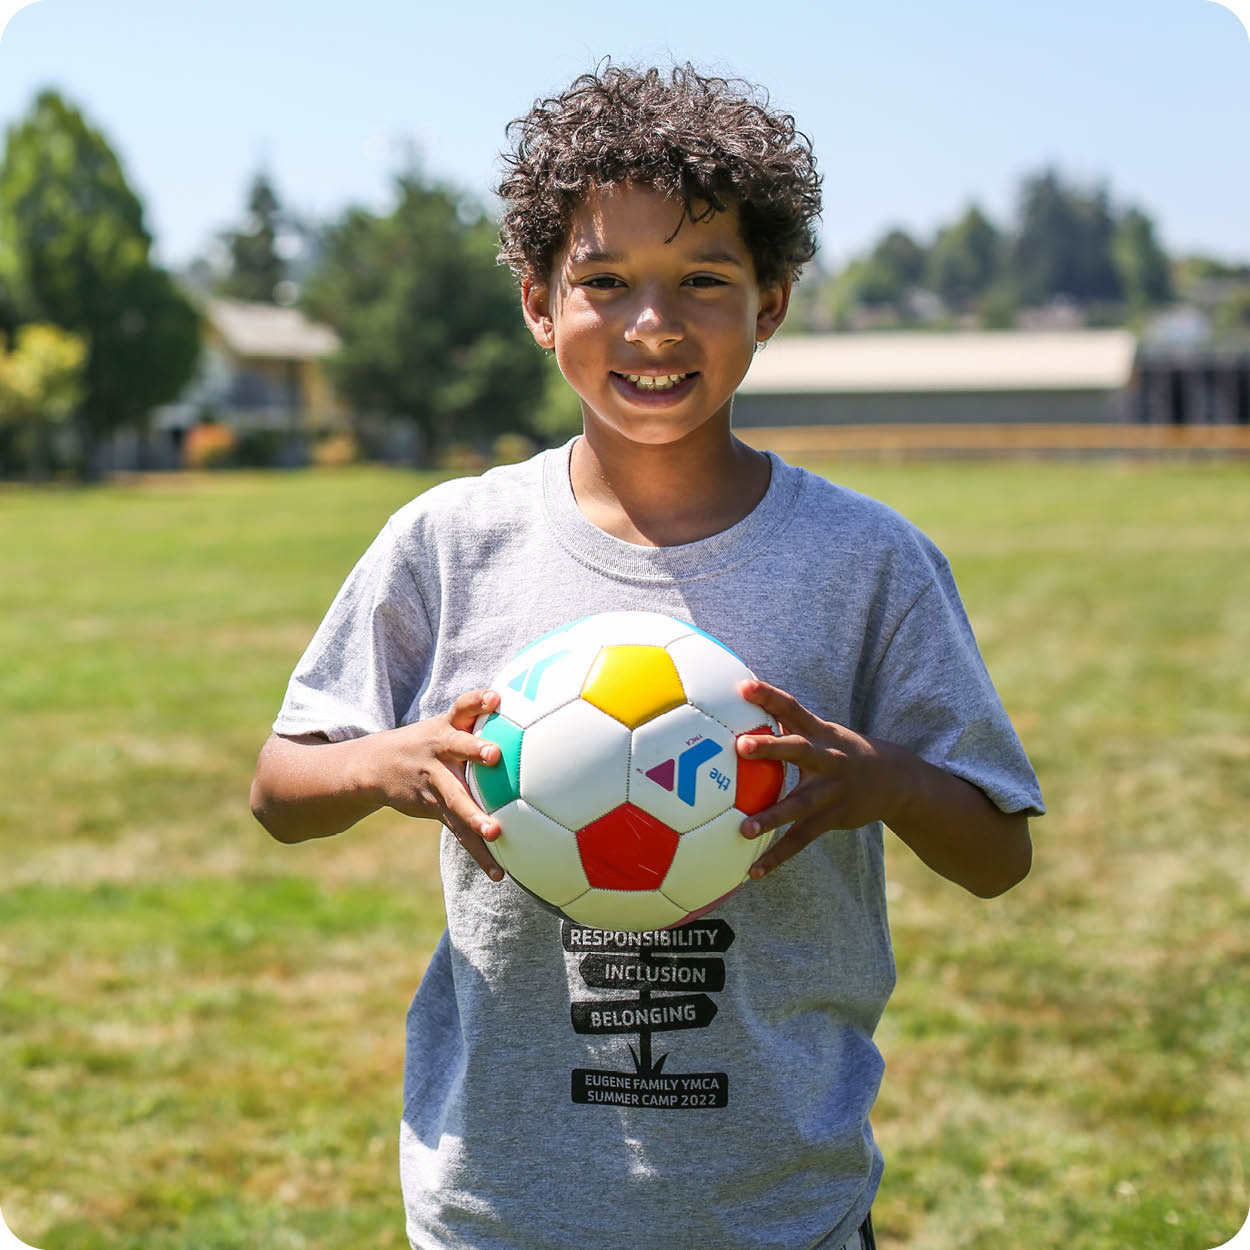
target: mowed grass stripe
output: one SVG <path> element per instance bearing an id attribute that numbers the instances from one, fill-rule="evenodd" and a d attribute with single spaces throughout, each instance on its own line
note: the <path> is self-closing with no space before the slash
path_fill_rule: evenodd
<path id="1" fill-rule="evenodd" d="M 436 479 L 397 471 L 356 469 L 338 473 L 206 475 L 79 491 L 0 490 L 0 702 L 11 730 L 0 753 L 0 849 L 0 1205 L 19 1236 L 44 1249 L 404 1246 L 395 1161 L 404 1011 L 443 924 L 433 829 L 384 813 L 339 838 L 287 848 L 271 843 L 246 812 L 250 771 L 290 671 L 343 577 L 391 512 Z M 951 559 L 990 669 L 1041 774 L 1051 814 L 1035 825 L 1035 872 L 1006 898 L 982 904 L 939 880 L 890 839 L 891 918 L 901 979 L 878 1036 L 889 1064 L 874 1124 L 888 1163 L 875 1215 L 883 1249 L 1198 1250 L 1227 1241 L 1245 1216 L 1250 1161 L 1243 1112 L 1250 1099 L 1250 877 L 1243 841 L 1250 788 L 1250 492 L 1242 464 L 828 464 L 814 466 L 897 507 L 932 534 Z"/>

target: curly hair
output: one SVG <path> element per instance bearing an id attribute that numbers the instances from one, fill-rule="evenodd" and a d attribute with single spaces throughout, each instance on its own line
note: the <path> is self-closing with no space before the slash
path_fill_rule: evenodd
<path id="1" fill-rule="evenodd" d="M 640 70 L 608 63 L 594 73 L 581 74 L 563 94 L 537 101 L 526 115 L 511 122 L 506 130 L 513 143 L 497 193 L 504 202 L 499 258 L 519 277 L 529 274 L 546 279 L 568 238 L 573 210 L 592 188 L 629 182 L 648 187 L 682 202 L 690 221 L 703 220 L 737 206 L 744 241 L 754 260 L 757 278 L 764 287 L 795 278 L 816 250 L 814 224 L 821 207 L 820 184 L 810 142 L 788 114 L 770 110 L 767 94 L 745 81 L 700 75 L 689 63 L 675 67 L 665 76 L 656 68 Z"/>

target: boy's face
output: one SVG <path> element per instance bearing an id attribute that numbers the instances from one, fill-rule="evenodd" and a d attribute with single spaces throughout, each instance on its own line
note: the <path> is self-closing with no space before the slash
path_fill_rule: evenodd
<path id="1" fill-rule="evenodd" d="M 548 282 L 526 279 L 521 288 L 526 319 L 539 345 L 554 350 L 562 373 L 581 399 L 584 419 L 640 444 L 672 443 L 716 420 L 727 430 L 731 400 L 750 363 L 757 343 L 770 337 L 785 317 L 790 284 L 760 288 L 735 208 L 695 223 L 684 217 L 681 203 L 647 188 L 626 184 L 592 191 L 574 211 L 568 241 L 555 260 Z"/>

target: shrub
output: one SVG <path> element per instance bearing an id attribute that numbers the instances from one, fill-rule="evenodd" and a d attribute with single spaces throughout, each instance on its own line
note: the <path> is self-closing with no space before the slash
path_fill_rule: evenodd
<path id="1" fill-rule="evenodd" d="M 202 422 L 188 429 L 183 446 L 183 462 L 185 467 L 192 469 L 209 469 L 226 467 L 233 463 L 237 442 L 234 432 L 230 427 L 214 422 Z"/>
<path id="2" fill-rule="evenodd" d="M 313 461 L 318 467 L 339 468 L 358 462 L 362 456 L 361 447 L 355 435 L 348 431 L 336 431 L 328 434 L 316 442 L 313 451 Z"/>

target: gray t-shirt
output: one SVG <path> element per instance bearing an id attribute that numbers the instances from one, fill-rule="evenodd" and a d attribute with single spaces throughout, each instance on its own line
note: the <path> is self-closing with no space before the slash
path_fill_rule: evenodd
<path id="1" fill-rule="evenodd" d="M 850 1239 L 870 1208 L 883 1168 L 868 1122 L 884 1064 L 871 1038 L 896 978 L 885 909 L 882 826 L 828 833 L 760 882 L 747 884 L 710 915 L 682 928 L 641 937 L 579 928 L 550 915 L 510 881 L 491 883 L 445 830 L 440 853 L 448 925 L 408 1013 L 400 1164 L 410 1242 L 419 1250 L 674 1250 L 832 1250 Z M 569 484 L 570 443 L 524 463 L 434 487 L 394 514 L 344 584 L 293 675 L 274 731 L 288 735 L 320 731 L 339 741 L 444 713 L 459 693 L 488 684 L 512 654 L 551 629 L 595 612 L 636 607 L 688 619 L 722 639 L 762 678 L 787 690 L 819 716 L 898 744 L 980 787 L 1003 811 L 1043 811 L 1038 784 L 983 665 L 944 556 L 916 528 L 884 505 L 772 457 L 771 485 L 756 509 L 729 530 L 678 548 L 641 548 L 606 535 L 581 515 Z"/>

